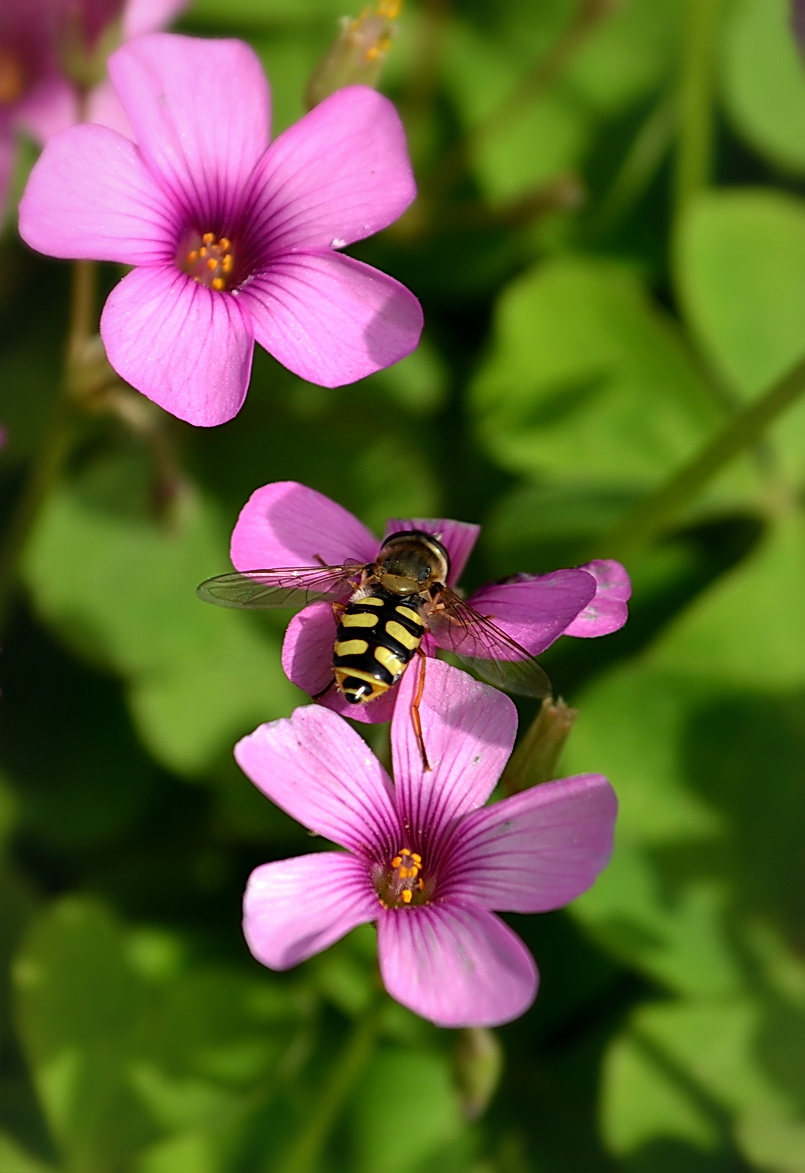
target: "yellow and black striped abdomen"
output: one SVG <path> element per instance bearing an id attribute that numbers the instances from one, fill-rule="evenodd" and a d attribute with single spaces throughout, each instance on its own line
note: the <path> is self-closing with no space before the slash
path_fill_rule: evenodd
<path id="1" fill-rule="evenodd" d="M 348 604 L 338 626 L 334 648 L 333 668 L 337 689 L 350 703 L 365 703 L 377 698 L 395 684 L 418 649 L 426 629 L 419 616 L 419 599 L 404 599 L 384 590 Z"/>

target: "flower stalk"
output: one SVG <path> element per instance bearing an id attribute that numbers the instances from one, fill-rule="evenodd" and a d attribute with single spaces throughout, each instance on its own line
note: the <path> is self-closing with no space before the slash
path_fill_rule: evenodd
<path id="1" fill-rule="evenodd" d="M 692 460 L 652 493 L 638 503 L 602 541 L 602 548 L 628 560 L 630 555 L 661 532 L 672 516 L 733 459 L 752 443 L 805 392 L 805 358 L 802 358 L 762 394 L 733 415 L 722 430 L 694 456 Z"/>
<path id="2" fill-rule="evenodd" d="M 60 476 L 74 440 L 76 415 L 74 407 L 85 379 L 95 317 L 96 265 L 91 261 L 76 261 L 72 267 L 69 321 L 62 381 L 51 410 L 50 418 L 7 526 L 0 549 L 0 632 L 5 630 L 16 587 L 19 568 L 29 538 L 43 505 Z"/>
<path id="3" fill-rule="evenodd" d="M 355 1019 L 350 1035 L 332 1066 L 327 1081 L 312 1102 L 303 1127 L 277 1166 L 277 1173 L 306 1173 L 319 1167 L 321 1155 L 329 1137 L 375 1049 L 381 1011 L 385 1001 L 385 996 L 378 982 L 371 1000 L 360 1016 Z"/>

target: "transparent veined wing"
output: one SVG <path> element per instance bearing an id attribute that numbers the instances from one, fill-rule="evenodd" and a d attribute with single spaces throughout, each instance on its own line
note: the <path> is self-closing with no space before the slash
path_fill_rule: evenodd
<path id="1" fill-rule="evenodd" d="M 427 625 L 442 647 L 452 652 L 469 668 L 487 682 L 505 691 L 531 697 L 541 698 L 552 696 L 552 686 L 546 673 L 530 653 L 489 619 L 482 615 L 452 591 L 444 590 L 435 609 L 426 615 Z"/>
<path id="2" fill-rule="evenodd" d="M 196 594 L 203 600 L 220 606 L 242 609 L 273 609 L 302 606 L 317 600 L 344 600 L 357 588 L 367 568 L 364 564 L 348 563 L 340 566 L 297 567 L 226 573 L 206 580 L 196 588 Z"/>

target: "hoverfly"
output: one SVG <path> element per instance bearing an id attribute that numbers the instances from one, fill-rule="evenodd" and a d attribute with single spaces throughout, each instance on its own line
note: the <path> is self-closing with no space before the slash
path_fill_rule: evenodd
<path id="1" fill-rule="evenodd" d="M 426 770 L 429 766 L 422 738 L 419 705 L 424 687 L 425 655 L 421 645 L 427 633 L 437 645 L 450 651 L 486 681 L 501 688 L 527 696 L 542 697 L 552 694 L 546 674 L 529 652 L 493 623 L 491 616 L 483 616 L 446 585 L 450 569 L 449 554 L 435 534 L 413 529 L 394 532 L 382 542 L 376 560 L 370 563 L 346 562 L 338 567 L 325 565 L 235 572 L 207 579 L 196 590 L 201 599 L 223 606 L 248 609 L 300 606 L 316 601 L 332 601 L 337 623 L 332 662 L 333 677 L 318 698 L 334 684 L 340 695 L 351 704 L 368 704 L 393 688 L 417 652 L 421 658 L 420 678 L 412 707 L 412 718 Z"/>

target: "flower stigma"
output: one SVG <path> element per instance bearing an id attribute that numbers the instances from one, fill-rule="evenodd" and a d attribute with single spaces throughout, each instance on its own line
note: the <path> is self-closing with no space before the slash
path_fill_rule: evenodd
<path id="1" fill-rule="evenodd" d="M 428 902 L 432 894 L 434 885 L 432 881 L 427 881 L 423 873 L 422 855 L 407 848 L 402 848 L 391 860 L 387 868 L 380 876 L 377 885 L 378 896 L 382 905 L 387 908 L 400 908 L 421 905 Z"/>
<path id="2" fill-rule="evenodd" d="M 232 251 L 232 241 L 226 236 L 217 237 L 211 231 L 203 234 L 194 233 L 179 247 L 176 260 L 178 267 L 198 283 L 217 291 L 227 291 L 234 283 L 234 255 Z"/>

